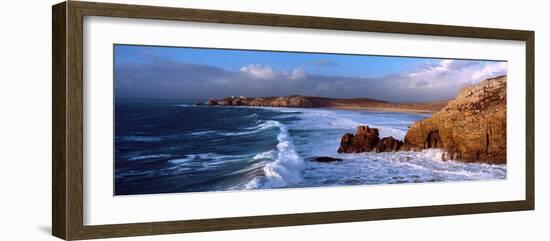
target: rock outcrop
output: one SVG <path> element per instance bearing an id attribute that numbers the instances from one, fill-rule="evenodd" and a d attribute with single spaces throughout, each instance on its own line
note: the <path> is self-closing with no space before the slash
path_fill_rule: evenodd
<path id="1" fill-rule="evenodd" d="M 341 139 L 341 143 L 338 152 L 341 153 L 350 153 L 371 152 L 379 141 L 379 133 L 378 129 L 374 128 L 370 128 L 367 126 L 358 126 L 357 130 L 355 135 L 350 133 L 345 134 Z"/>
<path id="2" fill-rule="evenodd" d="M 446 152 L 445 158 L 470 162 L 495 163 L 499 164 L 506 163 L 506 75 L 496 78 L 488 79 L 474 85 L 462 89 L 456 98 L 448 103 L 446 107 L 426 119 L 414 123 L 409 129 L 404 142 L 419 148 L 443 148 Z"/>
<path id="3" fill-rule="evenodd" d="M 506 76 L 502 76 L 485 80 L 477 84 L 462 89 L 454 100 L 450 101 L 441 111 L 437 112 L 430 117 L 416 122 L 410 127 L 403 142 L 390 137 L 379 138 L 377 129 L 366 126 L 358 126 L 356 134 L 346 133 L 342 137 L 338 153 L 380 152 L 407 151 L 417 151 L 430 148 L 441 148 L 445 150 L 444 159 L 468 162 L 479 162 L 497 164 L 506 164 Z"/>
<path id="4" fill-rule="evenodd" d="M 403 141 L 397 140 L 390 136 L 391 137 L 385 137 L 379 140 L 379 141 L 376 145 L 373 150 L 375 152 L 392 152 L 399 151 L 402 145 L 403 145 Z"/>
<path id="5" fill-rule="evenodd" d="M 358 126 L 355 134 L 349 133 L 344 134 L 341 139 L 341 143 L 338 152 L 341 153 L 350 153 L 373 152 L 387 152 L 398 151 L 403 144 L 404 143 L 391 137 L 385 137 L 381 139 L 379 137 L 379 131 L 375 128 L 371 128 L 367 126 Z"/>
<path id="6" fill-rule="evenodd" d="M 310 161 L 315 162 L 327 163 L 330 162 L 340 162 L 344 160 L 340 158 L 329 157 L 325 156 L 321 156 L 319 157 L 313 157 L 309 159 Z"/>

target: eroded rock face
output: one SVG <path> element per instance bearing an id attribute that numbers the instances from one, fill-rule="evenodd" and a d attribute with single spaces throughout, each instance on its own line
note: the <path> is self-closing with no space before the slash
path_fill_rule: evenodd
<path id="1" fill-rule="evenodd" d="M 341 139 L 341 143 L 338 152 L 341 153 L 352 153 L 371 152 L 378 142 L 379 140 L 379 133 L 378 129 L 374 128 L 370 128 L 367 126 L 358 126 L 357 130 L 355 135 L 350 133 L 344 134 Z"/>
<path id="2" fill-rule="evenodd" d="M 390 136 L 391 137 L 385 137 L 379 140 L 373 150 L 375 152 L 394 152 L 399 151 L 402 145 L 403 145 L 403 141 L 397 140 Z"/>
<path id="3" fill-rule="evenodd" d="M 404 143 L 400 146 L 399 151 L 420 151 L 423 149 L 419 147 L 406 142 Z"/>
<path id="4" fill-rule="evenodd" d="M 423 149 L 428 148 L 443 148 L 447 152 L 444 158 L 472 162 L 496 163 L 500 164 L 506 163 L 506 76 L 485 80 L 475 85 L 462 89 L 456 98 L 448 103 L 442 110 L 423 120 L 414 123 L 409 129 L 405 138 L 405 143 L 415 148 Z"/>
<path id="5" fill-rule="evenodd" d="M 358 126 L 355 134 L 348 133 L 341 137 L 341 143 L 338 152 L 341 153 L 350 153 L 373 152 L 392 152 L 399 151 L 403 143 L 403 142 L 392 137 L 385 137 L 381 139 L 379 137 L 379 131 L 375 128 L 371 128 L 367 126 Z"/>

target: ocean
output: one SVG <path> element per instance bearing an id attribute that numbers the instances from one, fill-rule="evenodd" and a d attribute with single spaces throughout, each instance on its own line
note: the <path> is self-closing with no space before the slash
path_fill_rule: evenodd
<path id="1" fill-rule="evenodd" d="M 358 125 L 366 125 L 379 129 L 380 137 L 391 136 L 402 141 L 409 126 L 416 121 L 430 116 L 425 114 L 354 110 L 251 107 L 196 106 L 194 101 L 170 100 L 140 100 L 116 99 L 115 104 L 115 173 L 114 177 L 115 195 L 145 194 L 245 190 L 279 188 L 297 188 L 360 185 L 506 179 L 506 165 L 496 165 L 450 161 L 441 161 L 442 150 L 433 149 L 416 152 L 337 154 L 341 136 L 346 133 L 354 133 Z M 311 158 L 320 156 L 342 158 L 341 162 L 324 163 L 312 162 Z"/>

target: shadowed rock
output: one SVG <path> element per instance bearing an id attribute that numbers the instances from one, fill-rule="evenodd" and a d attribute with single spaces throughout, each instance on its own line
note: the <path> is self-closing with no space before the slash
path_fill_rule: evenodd
<path id="1" fill-rule="evenodd" d="M 340 162 L 344 160 L 340 158 L 326 157 L 328 156 L 322 156 L 320 157 L 314 157 L 309 159 L 310 161 L 317 162 Z"/>
<path id="2" fill-rule="evenodd" d="M 409 143 L 405 143 L 407 142 L 404 143 L 400 146 L 399 151 L 420 151 L 423 149 L 421 148 L 416 146 Z"/>
<path id="3" fill-rule="evenodd" d="M 378 142 L 379 140 L 379 134 L 378 129 L 374 128 L 370 128 L 367 126 L 358 126 L 357 130 L 355 135 L 350 133 L 345 134 L 341 139 L 341 143 L 338 152 L 341 153 L 352 153 L 371 152 Z"/>
<path id="4" fill-rule="evenodd" d="M 338 152 L 341 153 L 350 153 L 373 152 L 392 152 L 399 151 L 403 143 L 403 142 L 392 137 L 385 137 L 381 139 L 379 137 L 379 132 L 377 128 L 371 128 L 367 126 L 358 126 L 355 134 L 348 133 L 343 135 L 341 139 L 341 143 Z"/>
<path id="5" fill-rule="evenodd" d="M 399 151 L 401 146 L 403 145 L 403 141 L 397 140 L 390 136 L 391 137 L 385 137 L 379 140 L 373 150 L 375 152 L 392 152 Z"/>

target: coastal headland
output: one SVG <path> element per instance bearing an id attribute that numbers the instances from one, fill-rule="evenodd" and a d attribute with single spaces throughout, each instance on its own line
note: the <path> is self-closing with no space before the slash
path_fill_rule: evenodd
<path id="1" fill-rule="evenodd" d="M 365 125 L 357 126 L 357 133 L 345 133 L 342 137 L 338 153 L 414 151 L 433 148 L 443 149 L 446 153 L 442 156 L 442 160 L 451 160 L 497 164 L 506 164 L 506 75 L 484 80 L 476 84 L 464 87 L 454 99 L 422 103 L 395 103 L 367 98 L 355 98 L 345 99 L 294 95 L 290 96 L 256 97 L 233 96 L 220 99 L 211 99 L 199 105 L 212 106 L 249 106 L 272 107 L 313 108 L 333 108 L 357 110 L 369 110 L 402 112 L 431 113 L 431 116 L 413 123 L 409 128 L 403 141 L 390 136 L 380 137 L 376 128 L 371 128 Z"/>
<path id="2" fill-rule="evenodd" d="M 495 164 L 506 164 L 506 75 L 481 81 L 477 84 L 463 88 L 454 100 L 450 101 L 445 107 L 431 116 L 413 123 L 408 130 L 403 141 L 388 137 L 379 138 L 378 129 L 365 126 L 359 126 L 356 133 L 347 133 L 342 136 L 338 152 L 343 153 L 375 152 L 418 151 L 423 149 L 438 148 L 445 150 L 445 154 L 441 156 L 443 160 L 454 160 L 466 162 L 477 162 Z"/>
<path id="3" fill-rule="evenodd" d="M 292 96 L 249 97 L 241 96 L 234 96 L 217 99 L 210 99 L 203 103 L 198 103 L 199 105 L 216 106 L 247 106 L 270 107 L 312 108 L 332 108 L 358 110 L 374 110 L 383 111 L 406 112 L 431 113 L 442 109 L 447 104 L 448 100 L 418 103 L 398 103 L 366 98 L 332 98 L 312 96 L 290 95 Z"/>

